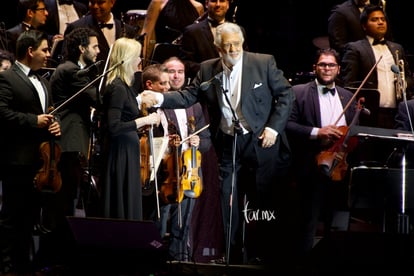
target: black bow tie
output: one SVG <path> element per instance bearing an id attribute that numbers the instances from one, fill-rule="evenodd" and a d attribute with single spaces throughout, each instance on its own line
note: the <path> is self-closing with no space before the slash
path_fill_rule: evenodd
<path id="1" fill-rule="evenodd" d="M 37 75 L 35 71 L 31 70 L 30 70 L 28 74 L 29 77 L 34 76 L 36 76 Z"/>
<path id="2" fill-rule="evenodd" d="M 330 88 L 324 87 L 322 91 L 324 95 L 325 94 L 329 92 L 333 95 L 335 95 L 335 88 Z"/>
<path id="3" fill-rule="evenodd" d="M 64 5 L 65 4 L 69 5 L 73 5 L 73 0 L 60 0 L 58 1 L 60 5 Z"/>
<path id="4" fill-rule="evenodd" d="M 102 28 L 100 29 L 105 28 L 112 29 L 113 28 L 113 24 L 111 23 L 99 23 L 98 26 L 99 24 L 99 28 Z"/>
<path id="5" fill-rule="evenodd" d="M 223 23 L 220 23 L 212 19 L 208 19 L 208 20 L 210 23 L 212 27 L 216 27 L 221 24 Z"/>
<path id="6" fill-rule="evenodd" d="M 385 45 L 386 44 L 386 40 L 385 39 L 381 40 L 375 39 L 374 40 L 372 45 L 376 45 L 380 44 Z"/>

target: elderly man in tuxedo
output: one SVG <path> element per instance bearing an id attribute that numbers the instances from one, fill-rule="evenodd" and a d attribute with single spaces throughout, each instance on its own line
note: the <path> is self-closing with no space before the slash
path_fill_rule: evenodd
<path id="1" fill-rule="evenodd" d="M 290 151 L 285 132 L 285 127 L 290 113 L 294 98 L 290 84 L 277 67 L 273 56 L 243 51 L 244 36 L 241 28 L 236 24 L 226 22 L 217 27 L 215 43 L 221 53 L 221 57 L 208 60 L 201 64 L 201 68 L 192 84 L 182 90 L 162 94 L 146 91 L 138 96 L 138 100 L 150 105 L 159 104 L 164 108 L 183 108 L 200 101 L 209 120 L 212 140 L 218 154 L 221 183 L 222 216 L 226 238 L 226 262 L 236 262 L 263 261 L 269 264 L 276 259 L 277 250 L 270 252 L 266 249 L 270 244 L 275 245 L 276 230 L 275 226 L 280 222 L 279 201 L 277 197 L 283 195 L 277 192 L 283 187 L 285 174 L 290 164 Z M 251 216 L 257 209 L 269 215 L 267 219 Z M 244 223 L 247 229 L 245 234 L 242 230 Z M 241 252 L 247 253 L 244 257 Z"/>

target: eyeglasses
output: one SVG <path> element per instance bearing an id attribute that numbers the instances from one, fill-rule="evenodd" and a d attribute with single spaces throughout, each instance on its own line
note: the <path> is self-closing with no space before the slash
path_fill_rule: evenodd
<path id="1" fill-rule="evenodd" d="M 320 68 L 324 68 L 328 67 L 330 69 L 336 68 L 339 65 L 335 63 L 319 63 L 316 65 Z"/>
<path id="2" fill-rule="evenodd" d="M 47 10 L 45 7 L 43 8 L 32 9 L 35 11 L 39 11 L 43 12 L 43 13 L 47 11 Z"/>

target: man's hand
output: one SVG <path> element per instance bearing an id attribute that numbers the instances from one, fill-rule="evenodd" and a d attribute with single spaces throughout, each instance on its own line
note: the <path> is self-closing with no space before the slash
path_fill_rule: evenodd
<path id="1" fill-rule="evenodd" d="M 276 141 L 277 137 L 277 135 L 275 135 L 275 133 L 265 128 L 263 132 L 259 137 L 262 141 L 262 147 L 264 148 L 268 148 L 274 145 Z"/>
<path id="2" fill-rule="evenodd" d="M 159 103 L 158 102 L 156 95 L 157 92 L 152 91 L 148 90 L 144 90 L 141 94 L 140 92 L 141 104 L 142 104 L 146 106 L 148 108 L 153 106 Z"/>
<path id="3" fill-rule="evenodd" d="M 60 124 L 56 121 L 54 121 L 54 122 L 50 124 L 48 128 L 49 132 L 55 136 L 59 136 L 61 135 Z"/>

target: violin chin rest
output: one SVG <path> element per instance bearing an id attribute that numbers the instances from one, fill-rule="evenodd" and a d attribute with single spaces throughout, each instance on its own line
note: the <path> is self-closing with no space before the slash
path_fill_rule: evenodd
<path id="1" fill-rule="evenodd" d="M 184 190 L 184 195 L 187 197 L 192 198 L 196 198 L 196 195 L 194 191 L 192 190 Z"/>
<path id="2" fill-rule="evenodd" d="M 320 164 L 322 165 L 319 165 L 319 169 L 322 174 L 328 176 L 330 175 L 330 170 L 328 166 L 324 164 Z"/>

